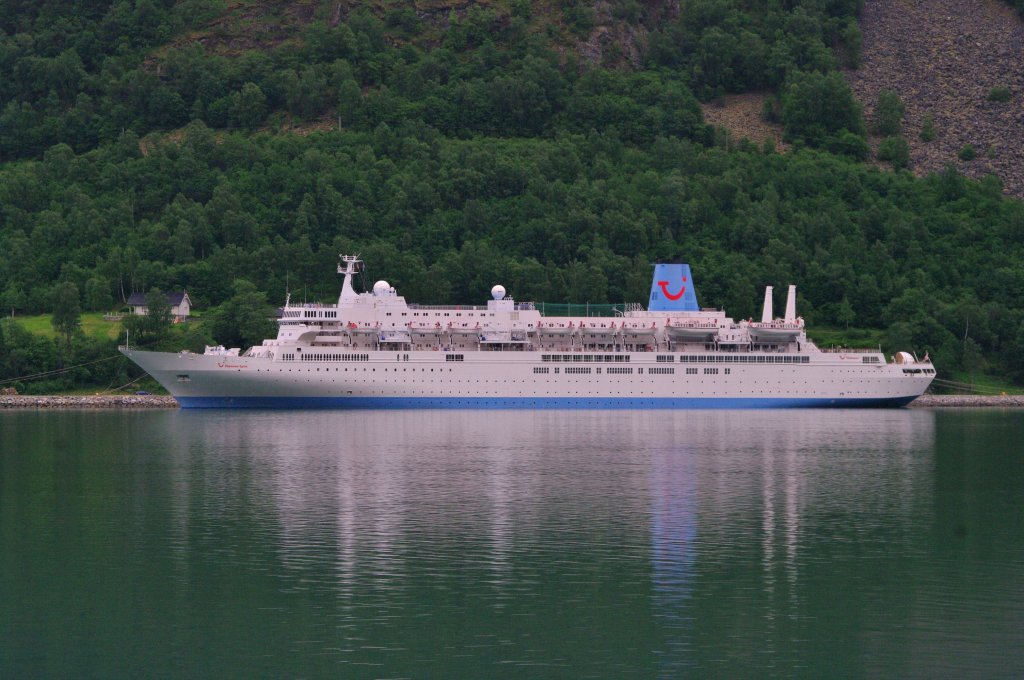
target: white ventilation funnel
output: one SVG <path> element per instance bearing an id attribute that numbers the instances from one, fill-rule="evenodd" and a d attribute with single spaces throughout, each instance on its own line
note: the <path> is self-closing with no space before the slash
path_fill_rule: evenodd
<path id="1" fill-rule="evenodd" d="M 784 322 L 789 323 L 796 323 L 796 285 L 790 285 L 788 291 Z"/>
<path id="2" fill-rule="evenodd" d="M 772 296 L 773 286 L 766 286 L 763 310 L 761 322 L 764 323 L 771 323 L 773 316 L 773 309 Z"/>

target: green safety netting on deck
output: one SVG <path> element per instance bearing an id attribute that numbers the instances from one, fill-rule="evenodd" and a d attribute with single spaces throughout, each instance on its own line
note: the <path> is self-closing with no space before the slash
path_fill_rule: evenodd
<path id="1" fill-rule="evenodd" d="M 600 317 L 609 317 L 620 316 L 628 308 L 626 303 L 605 304 L 571 303 L 548 303 L 540 302 L 535 304 L 538 311 L 544 316 Z"/>

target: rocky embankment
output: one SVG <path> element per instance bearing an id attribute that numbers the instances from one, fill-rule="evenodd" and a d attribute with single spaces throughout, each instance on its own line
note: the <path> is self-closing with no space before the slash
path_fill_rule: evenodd
<path id="1" fill-rule="evenodd" d="M 1003 182 L 1006 193 L 1024 198 L 1024 22 L 1006 3 L 996 0 L 866 0 L 862 14 L 863 56 L 861 67 L 846 74 L 852 89 L 865 108 L 865 119 L 870 122 L 880 91 L 894 90 L 905 104 L 904 134 L 911 148 L 911 169 L 920 174 L 941 171 L 947 163 L 954 163 L 962 173 L 975 178 L 994 172 Z M 933 117 L 936 136 L 930 143 L 921 140 L 920 135 L 926 116 Z M 1011 94 L 1009 102 L 990 101 L 988 97 L 993 88 L 1008 88 Z M 972 160 L 959 160 L 958 153 L 969 143 L 978 155 Z"/>
<path id="2" fill-rule="evenodd" d="M 1024 395 L 1007 395 L 991 396 L 969 395 L 929 395 L 925 394 L 912 402 L 911 407 L 949 407 L 960 408 L 991 407 L 1014 408 L 1024 407 Z"/>
<path id="3" fill-rule="evenodd" d="M 178 404 L 173 397 L 152 395 L 106 395 L 84 396 L 42 396 L 20 395 L 0 395 L 0 409 L 114 409 L 129 408 L 134 409 L 177 408 Z"/>

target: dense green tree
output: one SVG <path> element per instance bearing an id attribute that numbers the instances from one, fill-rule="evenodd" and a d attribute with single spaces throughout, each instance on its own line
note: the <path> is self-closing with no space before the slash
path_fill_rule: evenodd
<path id="1" fill-rule="evenodd" d="M 311 118 L 321 113 L 325 108 L 328 102 L 327 79 L 322 70 L 316 67 L 306 67 L 297 73 L 289 72 L 284 80 L 285 95 L 288 109 L 294 114 L 303 118 Z"/>
<path id="2" fill-rule="evenodd" d="M 937 134 L 934 118 L 931 114 L 927 114 L 924 119 L 920 134 L 921 141 L 930 142 L 934 140 Z"/>
<path id="3" fill-rule="evenodd" d="M 70 345 L 74 336 L 81 331 L 81 307 L 78 287 L 70 281 L 65 281 L 57 285 L 55 292 L 52 317 L 51 321 L 54 328 L 63 338 L 66 345 Z"/>
<path id="4" fill-rule="evenodd" d="M 887 90 L 883 90 L 878 97 L 873 116 L 872 127 L 872 132 L 877 135 L 885 137 L 894 137 L 901 133 L 905 109 L 903 102 L 897 93 Z"/>
<path id="5" fill-rule="evenodd" d="M 231 115 L 238 125 L 250 130 L 261 124 L 267 115 L 267 99 L 260 87 L 254 83 L 248 82 L 243 85 L 240 92 Z"/>
<path id="6" fill-rule="evenodd" d="M 908 167 L 910 158 L 909 146 L 905 139 L 901 136 L 896 136 L 892 137 L 888 137 L 879 144 L 878 153 L 879 160 L 890 161 L 895 169 L 904 169 Z"/>
<path id="7" fill-rule="evenodd" d="M 844 296 L 836 308 L 836 321 L 844 325 L 845 328 L 849 329 L 851 323 L 855 322 L 856 316 L 855 311 L 849 301 L 848 297 L 844 295 Z"/>
<path id="8" fill-rule="evenodd" d="M 95 311 L 107 311 L 112 307 L 113 301 L 109 284 L 103 279 L 96 277 L 92 277 L 86 282 L 84 294 L 86 310 Z"/>
<path id="9" fill-rule="evenodd" d="M 273 320 L 273 314 L 265 293 L 261 292 L 249 281 L 242 279 L 236 279 L 233 285 L 234 295 L 211 313 L 210 333 L 217 341 L 225 346 L 245 348 L 261 342 L 264 338 L 274 336 L 275 324 Z"/>
<path id="10" fill-rule="evenodd" d="M 143 315 L 128 314 L 123 321 L 125 328 L 128 332 L 131 344 L 135 346 L 154 347 L 166 340 L 170 331 L 172 319 L 171 307 L 166 294 L 153 287 L 145 296 L 147 312 Z"/>
<path id="11" fill-rule="evenodd" d="M 834 72 L 825 74 L 812 72 L 793 74 L 784 87 L 782 99 L 782 114 L 787 140 L 800 141 L 812 146 L 823 146 L 828 139 L 840 135 L 843 131 L 863 135 L 864 129 L 860 107 L 841 74 Z"/>
<path id="12" fill-rule="evenodd" d="M 145 331 L 150 338 L 159 339 L 165 336 L 173 320 L 171 305 L 166 294 L 155 288 L 146 293 L 145 299 L 147 308 L 145 318 Z"/>
<path id="13" fill-rule="evenodd" d="M 14 317 L 18 309 L 23 307 L 25 303 L 25 296 L 21 288 L 12 280 L 2 294 L 2 307 L 0 307 L 4 313 L 8 313 L 12 317 Z"/>

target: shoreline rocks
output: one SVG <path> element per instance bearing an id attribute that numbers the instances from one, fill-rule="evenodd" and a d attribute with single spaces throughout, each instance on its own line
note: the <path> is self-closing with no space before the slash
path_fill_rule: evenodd
<path id="1" fill-rule="evenodd" d="M 927 394 L 920 397 L 910 404 L 910 407 L 932 408 L 936 407 L 949 408 L 976 408 L 980 407 L 991 408 L 1019 408 L 1024 407 L 1024 395 L 1001 395 L 993 396 L 971 395 L 933 395 Z"/>
<path id="2" fill-rule="evenodd" d="M 148 395 L 92 395 L 72 396 L 50 395 L 24 395 L 10 396 L 0 396 L 0 409 L 116 409 L 129 408 L 134 409 L 179 408 L 176 400 L 170 396 Z"/>

